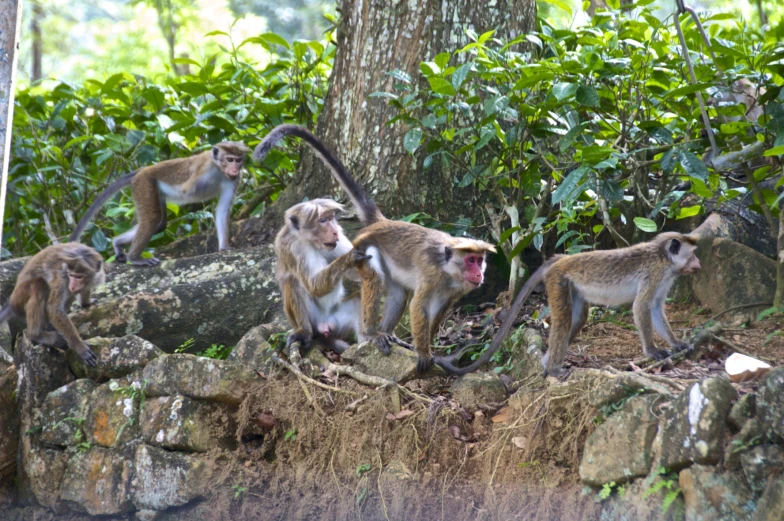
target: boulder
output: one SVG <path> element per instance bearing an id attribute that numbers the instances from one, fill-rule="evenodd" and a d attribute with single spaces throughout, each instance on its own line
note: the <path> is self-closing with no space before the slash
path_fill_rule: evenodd
<path id="1" fill-rule="evenodd" d="M 530 328 L 520 328 L 510 335 L 503 343 L 501 349 L 503 353 L 508 353 L 511 367 L 508 371 L 509 377 L 516 381 L 525 380 L 530 386 L 537 386 L 538 381 L 544 383 L 544 379 L 541 375 L 542 371 L 541 361 L 545 348 L 545 344 L 538 330 Z"/>
<path id="2" fill-rule="evenodd" d="M 66 356 L 73 372 L 79 378 L 88 378 L 99 382 L 103 382 L 113 378 L 119 378 L 130 374 L 144 367 L 150 361 L 164 353 L 151 343 L 134 335 L 128 335 L 121 338 L 106 338 L 100 337 L 90 338 L 88 342 L 99 361 L 97 367 L 93 367 L 85 365 L 82 358 L 69 350 Z"/>
<path id="3" fill-rule="evenodd" d="M 193 398 L 221 402 L 229 404 L 239 404 L 246 396 L 263 384 L 262 378 L 253 370 L 237 362 L 218 360 L 186 354 L 173 354 L 159 357 L 148 364 L 143 371 L 143 378 L 147 382 L 146 393 L 152 396 L 184 395 Z"/>
<path id="4" fill-rule="evenodd" d="M 702 269 L 690 277 L 692 291 L 702 304 L 716 313 L 735 307 L 759 303 L 772 303 L 776 286 L 776 265 L 775 261 L 742 244 L 727 239 L 703 239 L 698 242 L 696 253 L 701 262 Z M 753 307 L 748 307 L 738 313 L 744 315 L 757 315 Z"/>
<path id="5" fill-rule="evenodd" d="M 39 422 L 43 429 L 41 435 L 40 442 L 47 444 L 62 447 L 78 444 L 83 439 L 82 424 L 85 417 L 86 407 L 90 396 L 97 384 L 90 379 L 81 379 L 54 390 L 47 396 L 40 410 Z"/>
<path id="6" fill-rule="evenodd" d="M 69 459 L 60 490 L 60 498 L 75 510 L 88 513 L 92 516 L 124 514 L 132 510 L 133 506 L 130 500 L 129 489 L 132 468 L 130 460 L 126 460 L 121 453 L 98 447 L 94 447 L 84 452 L 77 452 Z"/>
<path id="7" fill-rule="evenodd" d="M 491 372 L 486 373 L 471 373 L 458 377 L 449 389 L 452 394 L 452 398 L 468 411 L 473 412 L 477 410 L 482 406 L 489 406 L 489 408 L 497 408 L 507 397 L 507 390 L 505 385 L 497 373 Z"/>
<path id="8" fill-rule="evenodd" d="M 767 485 L 769 476 L 780 474 L 784 467 L 784 448 L 778 445 L 760 445 L 752 448 L 742 454 L 740 458 L 743 471 L 746 477 L 747 482 L 754 493 L 759 496 L 763 493 Z"/>
<path id="9" fill-rule="evenodd" d="M 229 355 L 227 359 L 231 361 L 240 363 L 245 366 L 263 373 L 269 373 L 272 367 L 270 358 L 274 351 L 272 346 L 268 343 L 267 339 L 273 334 L 285 332 L 288 328 L 286 325 L 279 321 L 274 323 L 257 326 L 249 330 L 238 343 Z"/>
<path id="10" fill-rule="evenodd" d="M 745 422 L 756 415 L 756 393 L 748 393 L 740 398 L 731 408 L 728 418 L 729 422 L 736 428 L 741 429 Z"/>
<path id="11" fill-rule="evenodd" d="M 141 441 L 141 434 L 139 422 L 139 410 L 143 389 L 143 382 L 138 373 L 128 377 L 112 380 L 99 386 L 91 393 L 85 417 L 84 430 L 88 440 L 95 444 L 108 448 L 121 447 L 128 443 Z"/>
<path id="12" fill-rule="evenodd" d="M 743 453 L 753 446 L 758 443 L 761 438 L 761 429 L 758 421 L 755 417 L 746 422 L 737 435 L 735 435 L 727 446 L 725 451 L 724 462 L 724 467 L 732 470 L 737 470 L 741 468 L 741 457 Z"/>
<path id="13" fill-rule="evenodd" d="M 736 397 L 737 393 L 730 382 L 723 378 L 709 378 L 693 384 L 678 397 L 664 413 L 661 430 L 662 434 L 661 451 L 659 465 L 671 470 L 678 470 L 693 463 L 714 464 L 720 460 L 722 453 L 723 439 L 726 427 L 726 421 L 732 402 Z"/>
<path id="14" fill-rule="evenodd" d="M 445 375 L 444 371 L 436 365 L 426 375 L 419 375 L 416 370 L 417 356 L 415 352 L 396 345 L 392 345 L 390 355 L 383 355 L 373 342 L 362 342 L 351 346 L 341 354 L 341 359 L 350 362 L 360 371 L 366 374 L 383 378 L 402 384 L 410 380 L 433 375 Z"/>
<path id="15" fill-rule="evenodd" d="M 683 493 L 685 506 L 685 521 L 742 521 L 751 520 L 755 507 L 753 496 L 741 477 L 731 473 L 720 474 L 714 468 L 700 465 L 696 465 L 681 471 L 679 475 L 679 483 Z"/>
<path id="16" fill-rule="evenodd" d="M 636 480 L 625 485 L 623 493 L 612 494 L 607 500 L 602 501 L 601 513 L 592 518 L 587 512 L 583 512 L 581 517 L 575 517 L 586 521 L 590 520 L 613 521 L 682 521 L 684 508 L 682 495 L 677 495 L 665 512 L 663 503 L 670 490 L 664 487 L 653 492 L 651 490 L 652 484 L 647 480 Z M 547 521 L 559 519 L 571 519 L 567 514 L 560 518 L 554 515 Z"/>
<path id="17" fill-rule="evenodd" d="M 773 441 L 780 441 L 784 440 L 784 367 L 780 367 L 773 370 L 765 376 L 761 382 L 758 390 L 757 405 L 758 417 L 763 435 L 766 439 Z"/>
<path id="18" fill-rule="evenodd" d="M 627 482 L 636 477 L 646 476 L 650 471 L 652 460 L 652 445 L 657 432 L 658 418 L 656 406 L 664 401 L 660 395 L 639 396 L 628 400 L 620 410 L 610 416 L 588 437 L 579 469 L 579 473 L 583 482 L 592 486 L 598 486 L 612 482 L 619 484 Z"/>
<path id="19" fill-rule="evenodd" d="M 136 449 L 134 461 L 134 476 L 132 480 L 132 500 L 138 510 L 164 510 L 171 507 L 180 506 L 206 494 L 213 486 L 210 466 L 205 462 L 195 457 L 140 444 Z"/>
<path id="20" fill-rule="evenodd" d="M 28 484 L 27 488 L 29 495 L 24 501 L 29 504 L 33 504 L 33 501 L 58 513 L 62 513 L 67 510 L 67 506 L 61 501 L 59 496 L 63 477 L 67 466 L 68 454 L 63 450 L 34 446 L 26 453 L 22 461 L 24 478 Z"/>
<path id="21" fill-rule="evenodd" d="M 219 403 L 194 400 L 182 395 L 152 398 L 145 401 L 141 416 L 142 433 L 146 444 L 173 450 L 196 452 L 204 452 L 217 447 L 232 449 L 236 448 L 236 408 Z"/>
<path id="22" fill-rule="evenodd" d="M 19 442 L 19 414 L 16 403 L 15 394 L 17 383 L 17 373 L 15 365 L 0 372 L 0 484 L 16 472 L 18 446 Z"/>
<path id="23" fill-rule="evenodd" d="M 754 514 L 753 521 L 781 521 L 784 510 L 784 474 L 770 479 L 764 492 L 758 503 Z"/>
<path id="24" fill-rule="evenodd" d="M 673 399 L 673 395 L 670 390 L 663 385 L 638 375 L 632 374 L 620 374 L 616 378 L 608 379 L 601 383 L 589 396 L 590 404 L 597 408 L 600 408 L 606 405 L 615 404 L 632 395 L 638 394 L 657 394 L 667 400 Z"/>

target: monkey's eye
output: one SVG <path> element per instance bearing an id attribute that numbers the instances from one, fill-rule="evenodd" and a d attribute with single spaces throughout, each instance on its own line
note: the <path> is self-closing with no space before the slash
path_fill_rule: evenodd
<path id="1" fill-rule="evenodd" d="M 227 157 L 227 162 L 231 163 L 235 162 L 235 159 L 230 157 Z"/>
<path id="2" fill-rule="evenodd" d="M 327 223 L 330 219 L 326 217 L 323 217 L 319 219 L 319 223 L 323 224 Z"/>
<path id="3" fill-rule="evenodd" d="M 468 262 L 472 264 L 476 263 L 476 258 L 473 256 L 469 256 L 468 258 Z"/>

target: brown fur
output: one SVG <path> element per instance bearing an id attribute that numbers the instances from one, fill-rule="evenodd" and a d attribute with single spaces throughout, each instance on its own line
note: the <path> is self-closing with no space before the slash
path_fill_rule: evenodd
<path id="1" fill-rule="evenodd" d="M 244 144 L 236 142 L 223 142 L 216 145 L 210 150 L 185 158 L 172 159 L 142 168 L 115 181 L 99 195 L 82 218 L 71 236 L 71 241 L 77 241 L 96 212 L 118 191 L 126 186 L 131 185 L 138 223 L 135 228 L 113 239 L 115 253 L 117 262 L 124 262 L 128 259 L 135 265 L 154 266 L 160 262 L 155 258 L 143 259 L 142 254 L 153 236 L 166 228 L 166 203 L 167 197 L 179 205 L 219 198 L 216 219 L 220 250 L 228 249 L 229 216 L 233 199 L 248 150 Z M 131 243 L 127 258 L 121 246 Z"/>
<path id="2" fill-rule="evenodd" d="M 103 282 L 105 277 L 102 258 L 98 252 L 87 246 L 76 243 L 66 243 L 47 247 L 28 261 L 20 273 L 8 304 L 0 313 L 0 322 L 4 322 L 13 316 L 26 316 L 28 335 L 31 341 L 45 345 L 61 347 L 68 346 L 81 356 L 89 365 L 95 365 L 97 359 L 88 346 L 81 338 L 76 328 L 67 315 L 67 311 L 77 294 L 81 307 L 92 305 L 91 290 Z M 50 323 L 58 332 L 47 331 Z"/>

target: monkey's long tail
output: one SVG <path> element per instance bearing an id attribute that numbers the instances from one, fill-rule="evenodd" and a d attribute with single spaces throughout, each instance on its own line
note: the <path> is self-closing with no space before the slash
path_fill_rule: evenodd
<path id="1" fill-rule="evenodd" d="M 96 197 L 92 204 L 80 220 L 71 235 L 69 240 L 72 242 L 78 241 L 88 223 L 92 220 L 95 215 L 112 196 L 130 184 L 133 178 L 139 171 L 135 170 L 119 178 L 111 184 L 102 192 Z"/>
<path id="2" fill-rule="evenodd" d="M 464 354 L 465 348 L 445 357 L 437 356 L 433 360 L 448 373 L 454 375 L 463 375 L 474 371 L 489 361 L 500 347 L 510 331 L 523 305 L 535 287 L 543 281 L 545 276 L 554 262 L 563 256 L 555 255 L 536 270 L 529 278 L 521 289 L 509 310 L 508 314 L 496 334 L 490 347 L 473 363 L 464 367 L 458 367 L 453 364 Z"/>
<path id="3" fill-rule="evenodd" d="M 330 170 L 337 181 L 352 201 L 363 224 L 368 225 L 384 219 L 375 203 L 353 178 L 346 168 L 329 150 L 322 142 L 306 128 L 298 125 L 284 124 L 276 127 L 256 146 L 252 155 L 254 161 L 258 163 L 262 162 L 271 149 L 281 140 L 289 135 L 298 137 L 307 143 L 316 153 L 322 161 Z"/>
<path id="4" fill-rule="evenodd" d="M 0 324 L 2 324 L 13 318 L 16 314 L 12 309 L 10 304 L 5 304 L 0 311 Z"/>

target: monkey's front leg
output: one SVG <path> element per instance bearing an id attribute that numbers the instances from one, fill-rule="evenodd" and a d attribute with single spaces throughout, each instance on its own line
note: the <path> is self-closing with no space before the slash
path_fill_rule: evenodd
<path id="1" fill-rule="evenodd" d="M 664 311 L 664 297 L 655 301 L 651 309 L 651 314 L 654 330 L 673 347 L 676 351 L 691 350 L 693 347 L 687 342 L 678 339 L 672 330 Z"/>
<path id="2" fill-rule="evenodd" d="M 87 288 L 80 292 L 78 296 L 78 301 L 81 308 L 86 308 L 97 302 L 97 299 L 91 297 L 91 289 Z"/>
<path id="3" fill-rule="evenodd" d="M 432 354 L 430 350 L 430 343 L 431 339 L 430 334 L 431 330 L 425 310 L 427 299 L 420 293 L 415 292 L 409 308 L 409 313 L 413 338 L 414 348 L 418 355 L 417 362 L 417 373 L 424 373 L 430 370 L 434 362 Z"/>
<path id="4" fill-rule="evenodd" d="M 334 290 L 337 285 L 350 269 L 364 267 L 365 263 L 372 256 L 366 255 L 364 251 L 354 249 L 337 258 L 328 266 L 307 282 L 309 286 L 308 290 L 310 294 L 317 298 L 323 297 Z M 371 268 L 366 269 L 372 272 Z"/>
<path id="5" fill-rule="evenodd" d="M 87 344 L 82 340 L 76 328 L 69 318 L 58 299 L 56 293 L 55 288 L 52 288 L 47 304 L 47 315 L 48 319 L 59 333 L 64 337 L 67 342 L 69 347 L 82 357 L 87 366 L 97 366 L 98 359 Z M 63 292 L 67 288 L 62 288 Z"/>
<path id="6" fill-rule="evenodd" d="M 653 338 L 652 313 L 650 299 L 646 298 L 645 292 L 641 291 L 638 295 L 633 304 L 633 311 L 634 321 L 640 337 L 644 354 L 655 360 L 661 360 L 671 356 L 672 353 L 668 350 L 662 349 L 658 349 L 655 344 Z"/>
<path id="7" fill-rule="evenodd" d="M 226 183 L 221 186 L 221 191 L 215 213 L 215 218 L 219 247 L 219 251 L 224 251 L 230 249 L 229 243 L 230 227 L 230 213 L 237 185 L 237 181 L 230 183 Z"/>

